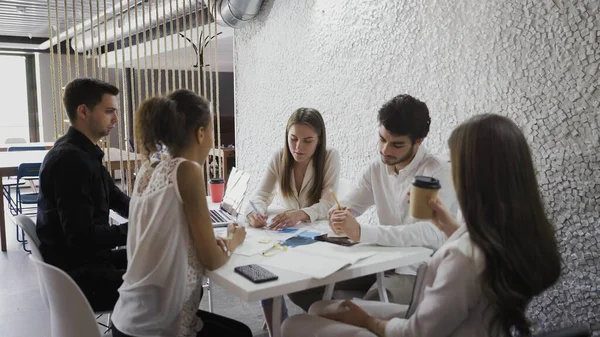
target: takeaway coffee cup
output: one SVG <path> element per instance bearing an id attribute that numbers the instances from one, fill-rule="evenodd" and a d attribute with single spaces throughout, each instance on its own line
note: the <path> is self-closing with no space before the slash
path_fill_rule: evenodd
<path id="1" fill-rule="evenodd" d="M 224 180 L 221 178 L 212 178 L 209 182 L 210 193 L 211 195 L 211 199 L 213 203 L 218 203 L 222 202 L 223 198 L 224 190 Z"/>
<path id="2" fill-rule="evenodd" d="M 420 219 L 433 219 L 433 210 L 428 206 L 428 200 L 436 198 L 441 187 L 439 180 L 432 177 L 422 176 L 416 176 L 412 184 L 410 194 L 410 214 L 413 218 Z"/>

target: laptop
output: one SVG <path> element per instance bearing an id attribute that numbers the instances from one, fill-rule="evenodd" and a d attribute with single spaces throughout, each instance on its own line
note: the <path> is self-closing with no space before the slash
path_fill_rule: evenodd
<path id="1" fill-rule="evenodd" d="M 213 209 L 209 210 L 210 214 L 210 216 L 213 227 L 225 227 L 232 223 L 233 223 L 237 220 L 234 217 L 222 208 L 218 208 L 220 209 Z"/>
<path id="2" fill-rule="evenodd" d="M 240 211 L 245 194 L 250 178 L 249 174 L 237 169 L 234 167 L 229 175 L 224 196 L 219 208 L 210 210 L 210 216 L 213 227 L 225 227 L 235 222 Z"/>

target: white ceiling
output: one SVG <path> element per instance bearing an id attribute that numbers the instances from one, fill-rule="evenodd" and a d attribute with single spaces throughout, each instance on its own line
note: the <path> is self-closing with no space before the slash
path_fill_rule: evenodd
<path id="1" fill-rule="evenodd" d="M 49 38 L 47 0 L 0 0 L 0 35 L 20 37 Z M 156 68 L 160 57 L 161 68 L 180 69 L 194 69 L 196 55 L 190 43 L 177 35 L 173 35 L 173 46 L 170 45 L 171 37 L 163 38 L 145 43 L 140 45 L 140 68 L 150 67 L 153 61 Z M 73 27 L 73 5 L 75 9 L 75 22 L 80 23 L 91 18 L 90 13 L 104 13 L 104 0 L 55 0 L 50 0 L 51 24 L 56 27 L 53 32 L 54 37 Z M 233 28 L 218 26 L 218 30 L 224 33 L 218 36 L 218 70 L 228 72 L 233 71 Z M 113 1 L 118 13 L 122 5 L 124 10 L 142 0 L 106 0 L 106 10 L 109 17 L 112 12 Z M 213 64 L 208 70 L 215 71 L 214 52 L 215 40 L 211 41 L 205 52 L 205 64 Z M 194 40 L 198 39 L 196 28 L 186 30 L 185 35 Z M 125 47 L 125 65 L 136 67 L 138 62 L 131 65 L 129 59 L 129 49 Z M 115 59 L 113 51 L 109 55 L 109 67 L 115 67 Z M 162 5 L 163 0 L 151 0 L 151 6 Z M 13 44 L 14 49 L 27 48 L 22 44 Z M 135 45 L 132 50 L 134 61 L 138 52 Z M 122 60 L 122 54 L 120 49 L 117 54 L 119 65 Z M 7 48 L 8 43 L 0 41 L 0 47 Z M 154 57 L 151 56 L 150 44 L 153 45 Z M 37 49 L 38 45 L 32 46 L 26 49 Z M 56 10 L 58 6 L 58 21 L 56 17 Z M 196 0 L 186 0 L 191 4 Z M 90 12 L 90 1 L 93 9 Z M 144 44 L 147 49 L 144 55 Z M 210 29 L 215 29 L 212 23 Z M 48 49 L 46 46 L 39 49 Z M 83 14 L 81 8 L 83 2 Z"/>
<path id="2" fill-rule="evenodd" d="M 0 0 L 0 35 L 9 36 L 32 37 L 40 37 L 47 38 L 49 35 L 48 11 L 47 0 Z M 87 0 L 83 1 L 79 0 L 50 0 L 50 8 L 52 17 L 51 21 L 51 25 L 57 28 L 58 31 L 64 31 L 66 26 L 65 22 L 68 22 L 69 26 L 73 26 L 73 6 L 75 6 L 75 22 L 79 23 L 90 18 L 90 12 L 89 3 L 91 2 L 93 12 L 96 12 L 97 5 L 102 13 L 104 10 L 104 0 Z M 106 9 L 112 11 L 113 0 L 106 0 Z M 57 25 L 56 14 L 56 10 L 57 6 L 59 15 Z M 65 1 L 67 9 L 67 21 L 65 18 Z M 81 7 L 82 1 L 84 6 L 84 13 L 82 13 Z"/>

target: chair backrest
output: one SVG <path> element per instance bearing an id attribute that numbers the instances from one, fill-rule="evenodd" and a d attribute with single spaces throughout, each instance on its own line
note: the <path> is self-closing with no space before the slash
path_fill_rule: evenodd
<path id="1" fill-rule="evenodd" d="M 41 163 L 23 163 L 18 166 L 17 180 L 24 177 L 38 177 L 41 166 Z"/>
<path id="2" fill-rule="evenodd" d="M 20 214 L 14 218 L 17 226 L 23 229 L 27 238 L 28 243 L 29 243 L 32 254 L 38 259 L 43 261 L 43 258 L 39 249 L 40 241 L 37 235 L 36 229 L 36 225 L 30 217 L 26 215 Z"/>
<path id="3" fill-rule="evenodd" d="M 409 307 L 406 314 L 407 319 L 413 315 L 417 308 L 419 303 L 418 300 L 419 295 L 422 293 L 422 288 L 424 287 L 423 280 L 425 273 L 427 269 L 427 263 L 421 263 L 418 268 L 415 279 L 414 286 Z"/>
<path id="4" fill-rule="evenodd" d="M 7 138 L 4 143 L 7 144 L 14 144 L 25 143 L 27 142 L 26 139 L 22 138 Z"/>
<path id="5" fill-rule="evenodd" d="M 591 337 L 591 330 L 589 326 L 581 325 L 583 326 L 574 326 L 563 328 L 557 330 L 542 334 L 538 335 L 537 337 Z"/>
<path id="6" fill-rule="evenodd" d="M 12 146 L 7 148 L 7 152 L 27 151 L 43 151 L 47 149 L 43 146 Z"/>
<path id="7" fill-rule="evenodd" d="M 91 337 L 102 337 L 91 307 L 89 303 L 80 289 L 70 276 L 61 270 L 35 258 L 32 258 L 36 265 L 40 282 L 40 287 L 44 287 L 50 309 L 51 329 L 51 337 L 78 337 L 82 336 Z"/>

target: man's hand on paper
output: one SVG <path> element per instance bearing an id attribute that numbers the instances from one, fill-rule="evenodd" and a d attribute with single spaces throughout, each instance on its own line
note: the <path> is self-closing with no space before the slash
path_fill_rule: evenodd
<path id="1" fill-rule="evenodd" d="M 338 210 L 334 211 L 330 218 L 330 226 L 334 232 L 334 233 L 339 234 L 343 233 L 347 235 L 350 240 L 356 241 L 360 241 L 360 225 L 355 218 L 351 209 L 346 209 L 342 210 Z"/>

